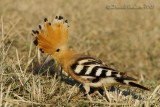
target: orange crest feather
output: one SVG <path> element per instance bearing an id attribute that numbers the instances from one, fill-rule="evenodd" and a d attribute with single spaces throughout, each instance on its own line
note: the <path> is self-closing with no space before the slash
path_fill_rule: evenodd
<path id="1" fill-rule="evenodd" d="M 68 27 L 67 20 L 64 21 L 62 16 L 56 16 L 56 17 L 54 21 L 53 25 L 50 24 L 46 18 L 44 19 L 45 23 L 45 30 L 39 25 L 40 30 L 40 34 L 39 31 L 33 31 L 34 35 L 35 33 L 36 35 L 34 43 L 36 45 L 38 45 L 38 49 L 39 47 L 41 51 L 45 53 L 52 54 L 54 53 L 59 46 L 67 43 L 68 37 Z"/>

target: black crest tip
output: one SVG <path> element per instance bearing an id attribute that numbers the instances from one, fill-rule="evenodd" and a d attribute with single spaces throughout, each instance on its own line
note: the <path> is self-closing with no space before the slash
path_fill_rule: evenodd
<path id="1" fill-rule="evenodd" d="M 68 20 L 65 20 L 65 23 L 68 23 Z"/>
<path id="2" fill-rule="evenodd" d="M 40 49 L 41 53 L 45 53 L 44 52 L 40 47 L 39 51 Z"/>
<path id="3" fill-rule="evenodd" d="M 39 31 L 36 31 L 36 34 L 39 34 Z"/>
<path id="4" fill-rule="evenodd" d="M 32 42 L 37 46 L 38 44 L 38 40 L 36 39 Z"/>
<path id="5" fill-rule="evenodd" d="M 63 17 L 61 16 L 59 16 L 59 20 L 63 19 Z"/>
<path id="6" fill-rule="evenodd" d="M 56 16 L 55 19 L 58 19 L 58 16 Z"/>
<path id="7" fill-rule="evenodd" d="M 44 18 L 44 22 L 47 22 L 49 20 L 46 18 Z"/>
<path id="8" fill-rule="evenodd" d="M 40 30 L 42 28 L 40 24 L 39 27 Z"/>
<path id="9" fill-rule="evenodd" d="M 32 30 L 33 34 L 36 34 L 36 31 Z"/>

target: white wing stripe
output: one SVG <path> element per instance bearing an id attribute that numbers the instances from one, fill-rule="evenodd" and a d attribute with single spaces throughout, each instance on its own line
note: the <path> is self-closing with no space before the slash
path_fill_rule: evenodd
<path id="1" fill-rule="evenodd" d="M 121 77 L 121 75 L 119 74 L 115 75 L 118 77 Z"/>
<path id="2" fill-rule="evenodd" d="M 100 66 L 98 65 L 90 65 L 90 66 L 87 70 L 85 74 L 85 75 L 89 75 L 92 71 L 92 69 L 96 66 Z"/>
<path id="3" fill-rule="evenodd" d="M 126 84 L 129 84 L 129 81 L 126 80 L 122 81 Z"/>
<path id="4" fill-rule="evenodd" d="M 111 74 L 112 70 L 108 70 L 106 73 L 106 76 L 111 76 Z"/>
<path id="5" fill-rule="evenodd" d="M 81 64 L 92 61 L 96 61 L 93 59 L 84 59 L 77 62 L 80 64 Z"/>
<path id="6" fill-rule="evenodd" d="M 83 68 L 85 66 L 81 65 L 78 65 L 75 70 L 75 73 L 79 74 Z"/>
<path id="7" fill-rule="evenodd" d="M 82 64 L 89 61 L 88 59 L 86 59 L 78 61 L 79 64 Z"/>
<path id="8" fill-rule="evenodd" d="M 104 69 L 100 68 L 96 71 L 96 76 L 100 76 L 102 72 L 102 70 Z"/>
<path id="9" fill-rule="evenodd" d="M 91 65 L 88 69 L 85 74 L 86 75 L 90 74 L 92 71 L 92 69 L 97 65 Z"/>

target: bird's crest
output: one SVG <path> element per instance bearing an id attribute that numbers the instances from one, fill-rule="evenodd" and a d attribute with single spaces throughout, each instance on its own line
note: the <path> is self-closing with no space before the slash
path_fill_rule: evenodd
<path id="1" fill-rule="evenodd" d="M 41 51 L 41 52 L 49 54 L 53 54 L 54 52 L 58 51 L 58 47 L 62 45 L 66 45 L 68 38 L 68 21 L 63 19 L 63 17 L 61 16 L 56 16 L 54 20 L 53 25 L 49 22 L 47 18 L 44 19 L 45 25 L 43 29 L 41 25 L 39 25 L 39 27 L 40 31 L 34 30 L 32 31 L 35 36 L 34 44 L 38 46 L 38 47 Z"/>

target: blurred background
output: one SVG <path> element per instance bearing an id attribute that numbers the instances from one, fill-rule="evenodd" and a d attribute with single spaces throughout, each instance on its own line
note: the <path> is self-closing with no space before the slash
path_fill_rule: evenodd
<path id="1" fill-rule="evenodd" d="M 3 19 L 3 32 L 1 30 L 0 33 L 5 35 L 3 36 L 10 38 L 5 41 L 5 45 L 8 45 L 12 40 L 13 42 L 8 52 L 8 57 L 15 59 L 15 49 L 17 49 L 19 53 L 20 57 L 27 57 L 30 47 L 30 45 L 33 40 L 31 34 L 32 29 L 38 29 L 38 25 L 43 24 L 43 20 L 46 16 L 51 23 L 56 15 L 60 15 L 69 20 L 69 31 L 70 35 L 69 40 L 69 45 L 73 50 L 87 54 L 92 56 L 97 57 L 103 61 L 111 67 L 123 72 L 127 72 L 127 74 L 131 75 L 136 78 L 144 80 L 149 83 L 152 81 L 156 84 L 160 83 L 160 20 L 160 6 L 158 0 L 150 1 L 152 0 L 74 0 L 32 0 L 0 0 L 0 12 L 1 20 L 0 25 Z M 33 50 L 36 48 L 33 46 Z M 2 29 L 1 25 L 0 29 Z"/>

